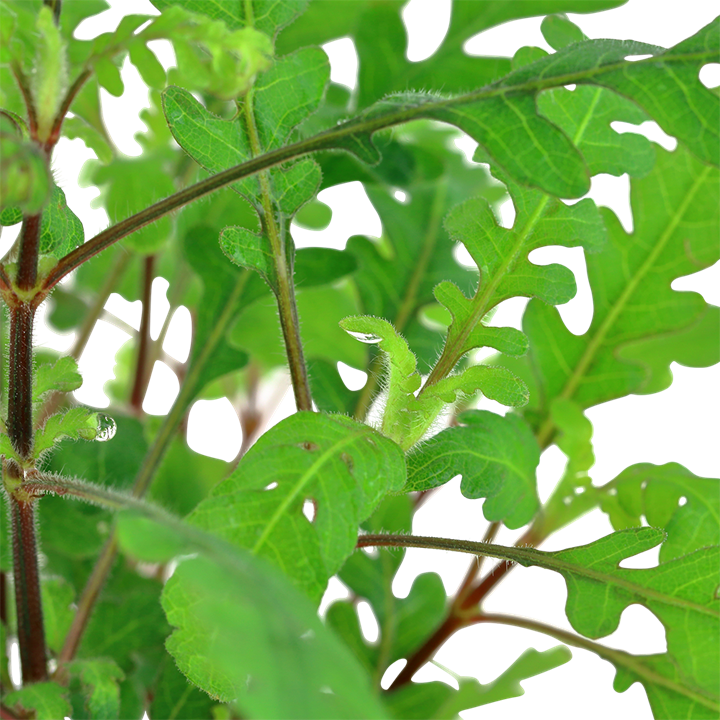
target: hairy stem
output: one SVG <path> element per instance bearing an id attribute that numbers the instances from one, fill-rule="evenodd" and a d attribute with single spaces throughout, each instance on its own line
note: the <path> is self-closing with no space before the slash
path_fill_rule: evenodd
<path id="1" fill-rule="evenodd" d="M 9 307 L 10 324 L 9 339 L 8 376 L 8 415 L 7 424 L 9 437 L 18 455 L 25 460 L 31 458 L 33 445 L 32 396 L 33 373 L 32 348 L 33 327 L 35 308 L 33 304 L 19 301 Z"/>
<path id="2" fill-rule="evenodd" d="M 132 498 L 142 498 L 148 490 L 192 399 L 198 390 L 197 384 L 201 373 L 225 333 L 230 322 L 235 315 L 237 305 L 247 282 L 250 272 L 246 270 L 239 274 L 237 283 L 211 334 L 206 340 L 202 350 L 192 364 L 179 393 L 170 411 L 164 420 L 145 458 L 133 485 Z M 58 658 L 58 671 L 62 674 L 62 666 L 73 659 L 88 623 L 96 601 L 109 573 L 117 553 L 117 540 L 114 528 L 102 550 L 78 603 L 78 607 Z"/>
<path id="3" fill-rule="evenodd" d="M 139 415 L 142 411 L 142 406 L 149 379 L 150 367 L 148 361 L 150 342 L 151 299 L 154 274 L 155 257 L 151 255 L 144 258 L 144 263 L 141 322 L 139 332 L 139 342 L 133 386 L 130 397 L 130 406 Z"/>
<path id="4" fill-rule="evenodd" d="M 285 229 L 280 227 L 271 194 L 270 177 L 268 171 L 261 171 L 259 177 L 263 210 L 263 225 L 271 245 L 277 281 L 276 296 L 280 321 L 297 409 L 301 411 L 312 411 L 312 401 L 308 375 L 300 334 L 299 320 L 292 276 L 293 271 L 291 258 L 286 247 Z M 251 90 L 247 95 L 244 105 L 245 123 L 254 156 L 260 156 L 262 152 L 253 113 L 253 95 Z"/>
<path id="5" fill-rule="evenodd" d="M 20 246 L 17 268 L 16 285 L 20 290 L 30 290 L 36 285 L 39 250 L 39 241 L 41 217 L 39 213 L 24 218 L 19 240 Z"/>
<path id="6" fill-rule="evenodd" d="M 23 501 L 11 496 L 10 500 L 11 508 L 13 540 L 13 561 L 17 615 L 17 629 L 22 671 L 23 685 L 47 679 L 47 656 L 40 589 L 40 580 L 37 553 L 38 549 L 36 539 L 35 500 Z M 7 472 L 11 465 L 20 470 L 15 462 L 5 463 Z"/>

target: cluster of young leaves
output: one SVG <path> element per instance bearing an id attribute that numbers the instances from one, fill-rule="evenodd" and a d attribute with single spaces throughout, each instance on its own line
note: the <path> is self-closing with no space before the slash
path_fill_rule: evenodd
<path id="1" fill-rule="evenodd" d="M 445 593 L 437 575 L 422 574 L 406 599 L 395 598 L 391 585 L 403 555 L 353 553 L 359 531 L 408 533 L 412 525 L 409 492 L 430 490 L 459 475 L 464 496 L 484 499 L 485 518 L 517 529 L 531 521 L 546 534 L 599 504 L 620 532 L 584 547 L 549 553 L 520 548 L 467 549 L 562 573 L 568 585 L 567 618 L 582 637 L 596 639 L 611 634 L 628 604 L 643 603 L 666 625 L 668 653 L 639 658 L 592 643 L 588 646 L 617 666 L 616 690 L 643 682 L 656 717 L 705 717 L 718 709 L 717 527 L 716 481 L 696 478 L 679 466 L 630 468 L 602 489 L 591 486 L 591 430 L 582 409 L 633 392 L 657 392 L 668 385 L 671 361 L 701 368 L 718 361 L 717 312 L 698 295 L 670 290 L 671 281 L 717 261 L 717 99 L 697 80 L 698 69 L 718 54 L 717 22 L 669 51 L 637 43 L 589 41 L 563 16 L 546 17 L 542 29 L 555 54 L 525 47 L 511 60 L 467 56 L 461 46 L 475 33 L 510 19 L 546 12 L 591 12 L 620 2 L 453 3 L 450 31 L 437 54 L 419 64 L 406 61 L 399 2 L 318 3 L 284 2 L 215 3 L 155 0 L 160 17 L 127 17 L 116 30 L 88 43 L 72 37 L 78 22 L 106 8 L 104 2 L 64 2 L 58 31 L 36 2 L 2 5 L 3 81 L 55 57 L 72 73 L 93 73 L 73 102 L 65 136 L 82 138 L 99 157 L 83 171 L 113 223 L 174 191 L 178 186 L 294 145 L 304 149 L 131 236 L 79 270 L 74 288 L 56 290 L 51 321 L 58 329 L 73 329 L 97 318 L 111 289 L 131 301 L 141 297 L 144 257 L 157 257 L 155 271 L 168 280 L 171 310 L 186 305 L 193 316 L 193 341 L 180 393 L 162 425 L 115 413 L 119 432 L 111 443 L 65 445 L 41 458 L 37 492 L 64 492 L 101 506 L 43 497 L 43 600 L 50 651 L 59 653 L 77 599 L 103 543 L 117 540 L 127 557 L 115 565 L 65 682 L 31 685 L 3 699 L 43 717 L 197 717 L 204 716 L 453 718 L 462 710 L 522 694 L 519 681 L 569 661 L 567 648 L 525 653 L 490 685 L 458 677 L 459 690 L 440 683 L 411 684 L 381 700 L 377 687 L 388 665 L 417 651 L 447 614 Z M 297 413 L 263 435 L 234 469 L 192 451 L 175 431 L 197 396 L 242 395 L 248 360 L 265 375 L 283 362 L 275 306 L 288 347 L 287 302 L 294 284 L 314 400 L 323 413 Z M 81 225 L 25 142 L 21 98 L 3 88 L 2 140 L 12 149 L 10 170 L 28 167 L 34 183 L 17 190 L 0 219 L 6 225 L 43 204 L 42 249 L 50 264 L 85 241 Z M 167 79 L 147 42 L 171 38 L 180 64 L 144 115 L 143 156 L 129 159 L 116 154 L 102 123 L 97 88 L 123 93 L 117 66 L 127 53 L 151 88 L 162 89 Z M 355 236 L 344 251 L 294 249 L 290 223 L 324 224 L 324 206 L 313 199 L 319 188 L 360 179 L 384 224 L 380 242 Z M 568 333 L 554 307 L 575 296 L 575 280 L 566 267 L 535 265 L 530 252 L 557 244 L 585 248 L 594 302 L 593 324 L 581 338 Z M 632 176 L 634 231 L 626 234 L 613 214 L 585 200 L 569 206 L 558 198 L 582 196 L 596 173 Z M 371 137 L 382 128 L 421 118 L 453 124 L 480 142 L 475 156 L 503 184 L 517 211 L 512 228 L 501 227 L 493 205 L 505 192 L 486 170 L 447 148 L 451 135 L 430 123 Z M 328 82 L 329 63 L 316 43 L 352 36 L 359 55 L 359 88 L 352 94 Z M 90 437 L 99 420 L 82 407 L 49 417 L 35 437 L 37 456 L 63 437 Z M 570 457 L 564 478 L 540 515 L 535 478 L 540 449 L 553 441 Z M 504 416 L 472 410 L 451 426 L 417 446 L 443 409 L 479 392 L 519 410 Z M 78 388 L 77 368 L 69 357 L 36 371 L 36 401 Z M 609 126 L 614 120 L 637 124 L 652 118 L 681 142 L 672 154 Z M 111 400 L 126 409 L 138 340 L 135 333 L 119 358 Z M 491 312 L 502 300 L 532 297 L 521 331 L 491 325 Z M 656 569 L 626 571 L 619 562 L 658 544 L 664 532 L 640 527 L 643 520 L 668 534 Z M 324 624 L 316 616 L 317 602 L 335 573 L 349 587 L 351 600 L 331 605 Z M 380 626 L 378 643 L 367 643 L 358 627 L 357 600 L 369 602 Z M 338 360 L 371 374 L 362 392 L 348 391 L 338 375 Z M 376 430 L 362 423 L 374 394 L 383 376 L 383 414 Z M 503 354 L 491 364 L 473 365 L 467 353 L 488 346 Z M 461 242 L 479 271 L 458 265 L 453 252 Z M 149 488 L 150 498 L 187 521 L 133 499 Z M 156 563 L 157 577 L 141 577 L 136 562 Z M 165 564 L 181 559 L 170 581 L 158 582 Z M 59 67 L 36 87 L 58 88 Z M 56 478 L 51 472 L 91 479 L 94 485 Z M 115 532 L 110 510 L 124 509 Z M 201 169 L 172 147 L 171 136 Z M 625 62 L 640 53 L 650 61 Z"/>

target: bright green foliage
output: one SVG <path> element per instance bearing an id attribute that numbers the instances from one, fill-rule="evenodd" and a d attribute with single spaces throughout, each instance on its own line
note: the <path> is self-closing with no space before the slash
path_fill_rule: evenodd
<path id="1" fill-rule="evenodd" d="M 564 14 L 618 7 L 622 0 L 488 0 L 450 3 L 450 28 L 434 55 L 410 62 L 401 0 L 154 0 L 161 15 L 133 15 L 89 42 L 79 24 L 108 8 L 104 0 L 4 0 L 0 2 L 0 134 L 2 145 L 1 225 L 15 225 L 41 212 L 36 282 L 32 223 L 0 264 L 0 290 L 9 307 L 44 300 L 48 275 L 85 241 L 83 228 L 49 173 L 56 134 L 81 139 L 98 157 L 84 168 L 81 182 L 96 187 L 111 224 L 135 227 L 133 215 L 154 204 L 155 220 L 127 235 L 111 227 L 86 247 L 123 235 L 53 290 L 49 320 L 60 332 L 74 332 L 77 358 L 98 319 L 115 324 L 131 336 L 116 355 L 115 377 L 106 387 L 118 433 L 106 443 L 57 442 L 63 439 L 109 439 L 112 420 L 71 402 L 82 381 L 75 360 L 42 349 L 28 368 L 16 313 L 0 314 L 0 394 L 3 411 L 18 404 L 34 427 L 32 457 L 19 457 L 1 420 L 0 445 L 7 492 L 0 495 L 0 570 L 19 584 L 21 618 L 34 609 L 31 576 L 14 565 L 8 518 L 35 496 L 43 559 L 38 567 L 48 655 L 57 660 L 68 652 L 68 632 L 90 576 L 100 589 L 76 651 L 52 684 L 41 675 L 3 698 L 2 716 L 149 718 L 451 718 L 468 709 L 524 694 L 520 682 L 568 662 L 567 648 L 525 652 L 491 684 L 456 676 L 457 685 L 406 682 L 456 629 L 486 621 L 539 631 L 614 663 L 617 692 L 641 682 L 656 718 L 714 718 L 720 710 L 718 481 L 695 476 L 680 465 L 633 465 L 604 487 L 592 484 L 592 429 L 584 408 L 629 394 L 658 392 L 672 383 L 671 363 L 703 368 L 720 361 L 720 309 L 670 284 L 717 261 L 720 114 L 717 91 L 704 88 L 698 72 L 720 57 L 718 20 L 669 50 L 633 41 L 589 40 Z M 485 595 L 504 574 L 471 567 L 456 599 L 450 599 L 438 574 L 421 571 L 404 599 L 392 593 L 405 551 L 357 551 L 358 542 L 451 549 L 559 572 L 567 583 L 570 633 L 521 617 L 486 614 Z M 526 531 L 515 546 L 410 536 L 416 509 L 432 510 L 432 491 L 459 474 L 464 497 L 481 499 L 486 520 Z M 293 227 L 325 229 L 333 214 L 316 192 L 359 181 L 383 224 L 380 238 L 350 237 L 345 251 L 294 247 Z M 127 59 L 150 89 L 138 158 L 120 154 L 105 126 L 99 92 L 125 93 L 120 70 Z M 568 332 L 554 307 L 575 296 L 575 279 L 566 267 L 536 265 L 531 252 L 554 246 L 584 248 L 594 303 L 592 325 L 582 337 Z M 196 399 L 229 400 L 243 433 L 241 450 L 230 463 L 192 450 Z M 667 653 L 638 657 L 593 641 L 614 632 L 626 607 L 637 602 L 656 614 L 666 630 Z M 542 16 L 542 35 L 556 52 L 523 47 L 511 58 L 466 55 L 466 41 L 509 20 Z M 132 329 L 104 307 L 112 292 L 134 303 L 158 277 L 165 279 L 170 310 L 160 333 Z M 618 532 L 585 546 L 545 553 L 534 546 L 595 507 L 605 511 Z M 593 175 L 630 176 L 634 230 L 626 232 L 612 213 L 582 199 Z M 164 419 L 142 412 L 148 372 L 160 360 L 178 376 L 180 392 Z M 329 62 L 319 44 L 351 37 L 360 63 L 354 90 L 329 81 Z M 568 461 L 548 500 L 540 505 L 535 479 L 540 453 L 555 443 Z M 672 153 L 614 124 L 656 122 L 679 142 Z M 493 320 L 493 310 L 507 300 L 530 297 L 522 332 Z M 169 355 L 177 311 L 190 317 L 193 332 L 187 361 Z M 267 430 L 287 385 L 286 360 L 300 411 Z M 659 566 L 642 570 L 621 567 L 621 562 L 662 542 Z M 317 605 L 333 576 L 350 592 L 318 618 Z M 165 71 L 155 54 L 154 40 L 170 40 L 179 66 Z M 390 694 L 379 692 L 384 673 L 399 659 L 409 663 Z M 364 388 L 350 391 L 341 377 L 342 363 L 368 373 Z M 378 641 L 368 643 L 359 624 L 366 601 L 378 623 Z M 471 164 L 454 145 L 460 129 L 479 143 Z M 505 415 L 473 409 L 480 393 L 511 408 Z M 10 606 L 0 627 L 0 646 L 20 633 Z M 510 199 L 516 211 L 513 228 L 500 227 L 498 203 Z M 0 684 L 10 690 L 7 659 L 1 653 Z M 473 268 L 458 261 L 459 243 L 471 253 Z M 16 287 L 22 257 L 30 288 Z M 108 571 L 90 575 L 101 553 Z M 493 359 L 472 351 L 499 350 Z"/>
<path id="2" fill-rule="evenodd" d="M 3 697 L 3 703 L 8 706 L 34 713 L 35 720 L 56 720 L 70 715 L 72 708 L 66 697 L 66 689 L 53 682 L 43 682 L 27 686 L 19 690 L 8 693 Z"/>
<path id="3" fill-rule="evenodd" d="M 59 257 L 69 253 L 84 242 L 84 232 L 82 224 L 78 217 L 67 206 L 64 193 L 59 187 L 54 186 L 47 204 L 44 208 L 40 233 L 40 253 L 54 255 Z"/>
<path id="4" fill-rule="evenodd" d="M 675 462 L 660 466 L 645 464 L 635 465 L 625 470 L 616 478 L 601 489 L 601 507 L 607 513 L 616 529 L 640 526 L 642 516 L 650 526 L 665 528 L 668 537 L 660 549 L 660 561 L 666 562 L 705 547 L 720 545 L 720 496 L 717 479 L 700 478 Z"/>
<path id="5" fill-rule="evenodd" d="M 446 404 L 452 403 L 461 396 L 472 395 L 479 390 L 489 398 L 510 406 L 523 406 L 527 401 L 527 391 L 523 383 L 506 369 L 486 366 L 470 367 L 460 374 L 446 378 L 431 386 L 426 386 L 417 398 L 415 392 L 421 387 L 421 378 L 416 369 L 417 361 L 406 342 L 386 320 L 366 316 L 346 317 L 341 323 L 341 327 L 362 342 L 379 344 L 380 349 L 387 354 L 389 369 L 387 384 L 387 398 L 383 415 L 382 428 L 383 433 L 394 440 L 406 450 L 421 438 Z"/>
<path id="6" fill-rule="evenodd" d="M 632 234 L 626 233 L 613 213 L 603 210 L 609 242 L 602 252 L 588 256 L 588 274 L 593 295 L 594 310 L 592 324 L 583 336 L 572 335 L 564 326 L 556 311 L 532 300 L 525 314 L 523 328 L 530 338 L 532 364 L 540 382 L 540 400 L 546 411 L 553 398 L 560 396 L 586 407 L 639 390 L 648 382 L 658 382 L 649 374 L 660 370 L 667 374 L 667 365 L 661 368 L 657 356 L 653 363 L 645 363 L 641 343 L 662 335 L 664 344 L 663 360 L 675 360 L 674 351 L 678 351 L 686 364 L 703 366 L 709 355 L 702 348 L 715 342 L 717 330 L 700 342 L 697 357 L 684 344 L 686 337 L 683 332 L 701 319 L 708 307 L 699 294 L 673 291 L 669 285 L 675 278 L 696 272 L 718 259 L 717 232 L 719 200 L 717 169 L 700 163 L 679 147 L 673 154 L 657 149 L 658 160 L 652 173 L 643 179 L 631 181 L 631 198 L 635 226 Z M 632 353 L 624 362 L 623 349 L 631 343 Z M 663 313 L 656 313 L 655 303 L 662 303 Z"/>
<path id="7" fill-rule="evenodd" d="M 355 546 L 358 524 L 369 516 L 386 492 L 399 490 L 404 480 L 405 464 L 399 448 L 369 428 L 345 417 L 299 413 L 285 420 L 263 436 L 247 454 L 230 477 L 215 488 L 208 499 L 202 502 L 189 517 L 192 523 L 274 562 L 315 600 L 319 600 L 329 577 L 337 571 Z M 316 508 L 312 523 L 303 514 L 303 503 L 312 500 Z"/>
<path id="8" fill-rule="evenodd" d="M 535 472 L 539 461 L 539 452 L 536 441 L 526 424 L 516 415 L 499 416 L 485 411 L 467 411 L 458 418 L 459 426 L 445 429 L 420 446 L 408 457 L 408 481 L 405 489 L 409 491 L 423 491 L 440 486 L 459 474 L 462 474 L 461 491 L 466 498 L 488 498 L 483 505 L 483 513 L 489 521 L 504 521 L 509 528 L 522 527 L 532 518 L 538 507 Z"/>
<path id="9" fill-rule="evenodd" d="M 404 687 L 388 696 L 386 702 L 395 718 L 399 720 L 451 720 L 457 717 L 458 713 L 464 710 L 523 695 L 524 690 L 519 682 L 551 670 L 568 662 L 572 657 L 570 651 L 563 645 L 541 652 L 531 649 L 526 651 L 494 681 L 485 685 L 472 678 L 456 676 L 460 689 L 455 690 L 447 684 L 439 682 L 422 683 Z"/>
<path id="10" fill-rule="evenodd" d="M 71 666 L 71 672 L 79 676 L 84 690 L 87 694 L 87 709 L 90 718 L 101 720 L 115 720 L 119 717 L 120 707 L 120 695 L 118 682 L 124 679 L 124 672 L 111 660 L 102 659 L 87 661 L 75 661 Z"/>
<path id="11" fill-rule="evenodd" d="M 201 556 L 181 563 L 163 591 L 163 607 L 176 629 L 166 644 L 182 671 L 214 698 L 234 700 L 242 713 L 261 717 L 316 718 L 384 717 L 379 701 L 372 695 L 359 667 L 348 651 L 319 620 L 311 603 L 277 571 L 264 562 L 232 547 L 215 537 L 147 509 L 154 522 L 136 514 L 124 514 L 121 518 L 121 537 L 128 551 L 150 561 L 166 561 L 177 552 L 201 552 Z M 165 551 L 168 532 L 176 540 L 168 555 Z"/>

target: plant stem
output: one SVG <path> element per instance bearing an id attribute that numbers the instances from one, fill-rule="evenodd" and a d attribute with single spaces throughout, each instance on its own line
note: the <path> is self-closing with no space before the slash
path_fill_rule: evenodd
<path id="1" fill-rule="evenodd" d="M 150 342 L 150 330 L 151 308 L 152 285 L 154 277 L 155 256 L 146 256 L 144 263 L 142 305 L 142 313 L 139 334 L 139 341 L 134 380 L 130 398 L 130 407 L 138 414 L 142 414 L 142 406 L 149 378 L 150 367 L 148 361 Z"/>
<path id="2" fill-rule="evenodd" d="M 40 213 L 24 217 L 23 225 L 20 236 L 20 246 L 17 269 L 16 286 L 21 290 L 31 290 L 37 282 L 37 270 L 39 250 L 39 235 L 41 219 Z"/>
<path id="3" fill-rule="evenodd" d="M 31 458 L 33 443 L 32 401 L 33 366 L 32 357 L 32 342 L 35 308 L 33 304 L 19 301 L 9 306 L 10 326 L 9 334 L 8 409 L 7 426 L 10 439 L 17 453 L 25 460 Z"/>
<path id="4" fill-rule="evenodd" d="M 397 536 L 367 535 L 358 537 L 358 547 L 383 545 L 387 546 L 432 547 L 468 552 L 470 546 L 474 547 L 477 555 L 467 573 L 445 619 L 427 640 L 408 658 L 408 662 L 389 689 L 394 690 L 411 681 L 414 675 L 440 648 L 456 631 L 472 623 L 471 616 L 466 609 L 476 606 L 515 563 L 507 561 L 507 554 L 498 546 L 490 544 L 499 528 L 500 523 L 493 523 L 489 527 L 482 543 L 471 543 L 435 538 L 419 538 L 411 536 Z M 472 583 L 479 569 L 479 561 L 484 555 L 504 559 L 476 588 L 472 588 Z M 529 531 L 518 543 L 526 544 L 529 540 Z"/>
<path id="5" fill-rule="evenodd" d="M 302 411 L 313 411 L 308 374 L 300 334 L 299 320 L 292 276 L 292 258 L 287 251 L 285 234 L 286 230 L 279 225 L 272 197 L 269 172 L 262 170 L 259 174 L 263 212 L 263 225 L 272 249 L 277 284 L 276 295 L 280 321 L 297 410 Z M 261 156 L 262 151 L 253 113 L 253 90 L 246 97 L 244 105 L 245 124 L 254 156 Z"/>
<path id="6" fill-rule="evenodd" d="M 512 626 L 539 632 L 554 638 L 569 645 L 593 652 L 600 657 L 613 663 L 617 668 L 624 667 L 643 681 L 660 686 L 691 699 L 703 706 L 709 708 L 715 713 L 720 712 L 720 707 L 716 700 L 688 687 L 675 682 L 667 677 L 656 672 L 642 662 L 643 658 L 618 650 L 612 649 L 576 634 L 533 620 L 500 614 L 479 614 L 472 619 L 473 624 L 485 622 Z"/>
<path id="7" fill-rule="evenodd" d="M 146 493 L 166 453 L 189 404 L 198 390 L 197 385 L 202 370 L 223 337 L 231 320 L 235 316 L 236 308 L 249 277 L 249 271 L 245 270 L 239 275 L 237 283 L 213 330 L 206 340 L 201 352 L 191 366 L 179 393 L 170 411 L 164 420 L 146 456 L 135 480 L 132 491 L 132 498 L 142 498 Z M 92 610 L 115 559 L 117 552 L 117 540 L 114 528 L 100 554 L 78 603 L 78 607 L 58 658 L 58 672 L 61 676 L 63 672 L 62 666 L 73 659 L 89 621 Z"/>
<path id="8" fill-rule="evenodd" d="M 17 629 L 22 671 L 23 684 L 37 682 L 47 679 L 47 657 L 41 599 L 35 523 L 35 500 L 23 501 L 11 496 L 10 501 L 12 518 L 14 579 L 17 613 Z M 13 462 L 5 463 L 6 473 L 13 465 L 22 474 L 22 470 Z"/>

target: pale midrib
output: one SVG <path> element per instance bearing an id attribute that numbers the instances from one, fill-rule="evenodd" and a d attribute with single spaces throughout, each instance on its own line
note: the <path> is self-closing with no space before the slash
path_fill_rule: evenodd
<path id="1" fill-rule="evenodd" d="M 331 458 L 336 455 L 346 446 L 353 443 L 365 433 L 364 429 L 351 434 L 336 443 L 320 455 L 294 486 L 293 490 L 286 496 L 269 519 L 261 535 L 252 549 L 252 553 L 257 553 L 265 543 L 277 524 L 293 502 L 325 463 Z"/>
<path id="2" fill-rule="evenodd" d="M 627 285 L 624 290 L 613 305 L 591 340 L 571 376 L 568 380 L 560 396 L 565 399 L 569 399 L 574 393 L 610 329 L 642 281 L 653 266 L 677 227 L 683 218 L 689 206 L 712 169 L 708 166 L 701 173 L 691 187 L 680 206 L 651 252 Z"/>

